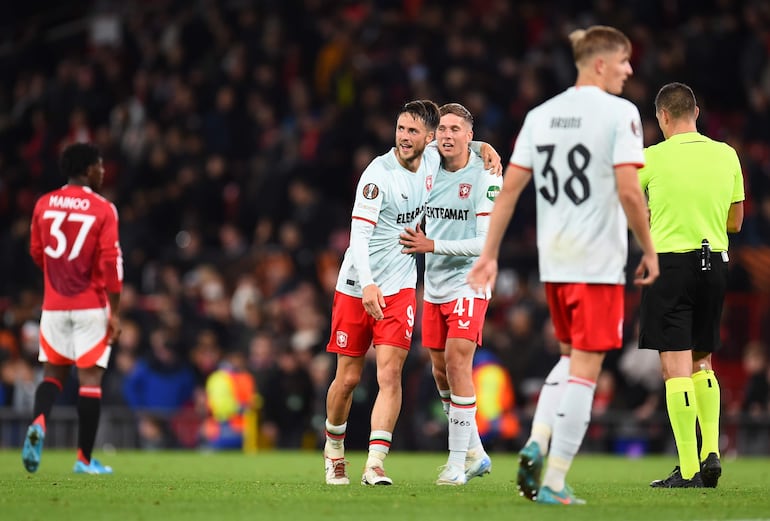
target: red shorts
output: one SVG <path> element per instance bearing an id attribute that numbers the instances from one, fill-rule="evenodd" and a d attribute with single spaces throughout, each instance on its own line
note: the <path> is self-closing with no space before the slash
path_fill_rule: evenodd
<path id="1" fill-rule="evenodd" d="M 444 350 L 447 338 L 460 338 L 472 341 L 478 345 L 482 344 L 482 333 L 488 304 L 487 300 L 479 298 L 460 298 L 448 303 L 436 304 L 425 302 L 423 307 L 422 334 L 423 345 L 429 349 Z"/>
<path id="2" fill-rule="evenodd" d="M 351 356 L 363 356 L 371 345 L 389 345 L 406 349 L 410 348 L 415 319 L 415 307 L 416 303 L 415 288 L 402 289 L 398 294 L 385 297 L 386 306 L 383 310 L 384 319 L 376 320 L 367 314 L 363 306 L 361 298 L 350 296 L 336 291 L 333 303 L 331 325 L 331 335 L 326 351 Z"/>
<path id="3" fill-rule="evenodd" d="M 545 289 L 556 337 L 562 342 L 582 351 L 606 351 L 622 347 L 622 337 L 624 310 L 624 286 L 615 284 L 561 283 L 545 282 Z"/>

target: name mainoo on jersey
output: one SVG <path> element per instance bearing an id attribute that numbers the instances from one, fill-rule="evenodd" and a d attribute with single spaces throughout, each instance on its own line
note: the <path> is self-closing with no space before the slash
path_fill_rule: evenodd
<path id="1" fill-rule="evenodd" d="M 580 128 L 581 124 L 581 117 L 552 117 L 550 127 L 553 128 L 560 128 L 565 129 Z"/>
<path id="2" fill-rule="evenodd" d="M 88 210 L 90 207 L 90 200 L 82 198 L 57 195 L 51 195 L 49 199 L 49 205 L 52 207 L 74 210 Z"/>
<path id="3" fill-rule="evenodd" d="M 453 220 L 460 220 L 464 221 L 468 220 L 468 216 L 469 210 L 467 209 L 446 208 L 426 206 L 426 216 L 430 218 Z"/>
<path id="4" fill-rule="evenodd" d="M 423 206 L 409 212 L 403 213 L 398 214 L 397 221 L 396 219 L 397 224 L 410 224 L 424 211 L 425 207 Z"/>

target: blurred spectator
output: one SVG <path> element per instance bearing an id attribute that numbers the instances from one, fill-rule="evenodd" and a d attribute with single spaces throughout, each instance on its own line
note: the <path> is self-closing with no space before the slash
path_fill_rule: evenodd
<path id="1" fill-rule="evenodd" d="M 521 430 L 515 406 L 516 400 L 514 387 L 510 376 L 493 353 L 486 349 L 478 349 L 473 360 L 473 380 L 477 398 L 477 421 L 479 433 L 485 447 L 493 448 L 514 448 L 514 441 L 518 437 Z"/>
<path id="2" fill-rule="evenodd" d="M 111 358 L 102 383 L 103 401 L 104 405 L 128 405 L 124 392 L 125 382 L 129 375 L 134 372 L 136 361 L 146 348 L 139 325 L 135 321 L 123 319 L 121 323 L 122 331 L 117 343 L 112 346 Z"/>
<path id="3" fill-rule="evenodd" d="M 181 359 L 169 341 L 167 331 L 159 327 L 150 334 L 150 352 L 138 360 L 124 381 L 124 395 L 127 403 L 137 416 L 141 448 L 156 449 L 172 447 L 176 445 L 176 440 L 171 430 L 169 422 L 182 408 L 192 400 L 195 383 L 195 373 L 187 362 Z"/>
<path id="4" fill-rule="evenodd" d="M 196 338 L 195 343 L 190 351 L 190 359 L 195 373 L 197 385 L 202 388 L 205 387 L 205 383 L 211 373 L 215 371 L 221 360 L 223 355 L 223 351 L 220 344 L 219 339 L 214 331 L 210 329 L 204 329 L 199 332 Z"/>
<path id="5" fill-rule="evenodd" d="M 767 422 L 770 411 L 770 366 L 768 362 L 768 351 L 767 346 L 759 342 L 751 342 L 744 348 L 743 363 L 743 368 L 746 374 L 746 379 L 741 407 L 741 411 L 746 417 L 747 424 L 740 434 L 739 447 L 741 454 L 765 454 L 770 448 L 770 426 Z"/>
<path id="6" fill-rule="evenodd" d="M 201 430 L 202 443 L 204 447 L 212 449 L 239 449 L 243 446 L 244 434 L 245 429 L 250 428 L 256 430 L 258 425 L 246 426 L 246 411 L 255 406 L 256 388 L 253 377 L 247 370 L 246 358 L 243 352 L 233 351 L 226 354 L 216 370 L 208 376 L 205 387 L 206 397 L 209 415 L 203 423 Z"/>
<path id="7" fill-rule="evenodd" d="M 278 448 L 299 448 L 304 446 L 305 437 L 309 432 L 310 422 L 314 406 L 315 392 L 312 381 L 307 369 L 299 364 L 297 356 L 290 347 L 286 347 L 277 354 L 277 368 L 265 385 L 261 423 L 261 432 L 271 445 Z"/>

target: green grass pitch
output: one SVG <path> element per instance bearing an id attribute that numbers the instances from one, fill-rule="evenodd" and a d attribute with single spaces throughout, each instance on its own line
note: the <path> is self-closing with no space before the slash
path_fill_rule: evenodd
<path id="1" fill-rule="evenodd" d="M 578 455 L 568 479 L 578 495 L 588 500 L 588 505 L 571 507 L 537 505 L 517 496 L 515 489 L 516 454 L 492 453 L 493 472 L 462 487 L 439 487 L 433 484 L 446 454 L 394 453 L 388 457 L 386 467 L 395 484 L 390 487 L 365 488 L 358 483 L 365 453 L 349 453 L 351 486 L 326 486 L 323 481 L 323 462 L 320 452 L 267 452 L 251 455 L 236 453 L 156 452 L 123 451 L 95 455 L 116 470 L 112 476 L 73 475 L 74 451 L 45 450 L 39 471 L 31 476 L 22 467 L 19 451 L 4 450 L 0 452 L 0 521 L 103 520 L 158 520 L 162 521 L 229 520 L 313 521 L 321 519 L 340 520 L 404 520 L 523 521 L 536 520 L 581 521 L 770 520 L 770 461 L 766 458 L 743 458 L 723 461 L 723 475 L 718 489 L 650 490 L 649 480 L 666 476 L 676 462 L 672 457 L 653 456 L 634 460 L 610 456 Z"/>

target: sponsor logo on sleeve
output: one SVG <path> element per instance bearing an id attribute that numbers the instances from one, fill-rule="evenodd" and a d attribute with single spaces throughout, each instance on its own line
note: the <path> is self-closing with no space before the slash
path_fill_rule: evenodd
<path id="1" fill-rule="evenodd" d="M 641 122 L 635 119 L 631 121 L 631 130 L 633 134 L 637 137 L 641 137 L 642 135 L 642 129 Z"/>
<path id="2" fill-rule="evenodd" d="M 367 183 L 363 188 L 362 195 L 367 199 L 374 199 L 378 197 L 379 193 L 379 189 L 377 185 L 373 183 Z"/>
<path id="3" fill-rule="evenodd" d="M 499 194 L 501 190 L 500 186 L 489 186 L 487 190 L 486 196 L 490 201 L 494 202 Z"/>

